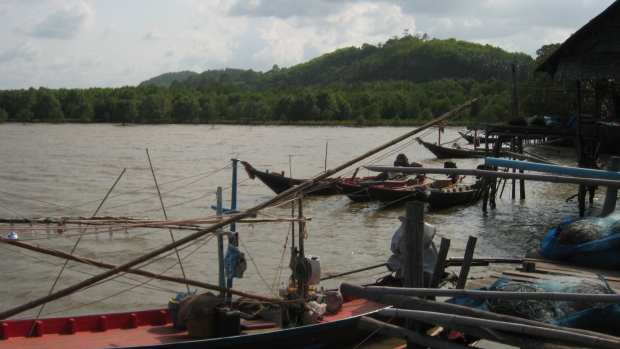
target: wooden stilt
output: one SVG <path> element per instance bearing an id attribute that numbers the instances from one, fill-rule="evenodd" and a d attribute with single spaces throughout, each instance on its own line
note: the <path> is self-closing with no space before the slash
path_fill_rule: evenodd
<path id="1" fill-rule="evenodd" d="M 458 289 L 464 289 L 467 279 L 474 253 L 475 247 L 477 240 L 477 236 L 471 235 L 468 240 L 466 247 L 465 253 L 458 280 L 456 287 Z"/>
<path id="2" fill-rule="evenodd" d="M 615 210 L 618 193 L 618 187 L 607 187 L 606 194 L 603 206 L 600 217 L 604 217 L 611 213 Z M 620 157 L 615 156 L 610 158 L 610 163 L 609 170 L 617 172 L 620 171 Z"/>
<path id="3" fill-rule="evenodd" d="M 417 201 L 406 203 L 406 216 L 404 237 L 405 251 L 403 251 L 403 262 L 401 266 L 403 274 L 403 285 L 406 287 L 424 287 L 423 280 L 423 275 L 424 259 L 423 255 L 424 217 L 424 203 Z M 407 329 L 419 332 L 421 329 L 420 323 L 412 320 L 407 320 L 406 325 Z M 422 348 L 411 342 L 407 342 L 407 348 Z"/>
<path id="4" fill-rule="evenodd" d="M 442 237 L 439 250 L 437 259 L 433 273 L 429 283 L 429 288 L 437 288 L 443 274 L 445 270 L 445 264 L 450 245 L 451 241 L 450 238 Z"/>

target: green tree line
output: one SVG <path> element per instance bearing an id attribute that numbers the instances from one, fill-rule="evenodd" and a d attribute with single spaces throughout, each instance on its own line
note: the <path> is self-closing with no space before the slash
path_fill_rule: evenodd
<path id="1" fill-rule="evenodd" d="M 317 124 L 336 125 L 381 125 L 420 124 L 440 115 L 469 100 L 477 98 L 478 102 L 459 120 L 464 123 L 475 122 L 496 122 L 506 120 L 509 103 L 509 83 L 503 73 L 511 55 L 495 48 L 453 40 L 428 40 L 423 37 L 406 36 L 400 39 L 394 38 L 379 47 L 365 45 L 358 49 L 344 49 L 289 69 L 281 69 L 277 67 L 266 73 L 258 73 L 251 70 L 229 69 L 194 74 L 190 72 L 170 73 L 166 77 L 184 77 L 183 81 L 175 80 L 168 88 L 162 75 L 156 83 L 143 83 L 136 87 L 73 89 L 50 89 L 0 90 L 0 121 L 31 122 L 135 123 L 144 124 L 195 123 Z M 444 77 L 417 83 L 403 71 L 399 79 L 385 77 L 398 73 L 395 67 L 390 74 L 386 71 L 365 82 L 346 78 L 351 67 L 349 55 L 360 56 L 365 51 L 379 51 L 397 66 L 407 65 L 430 66 L 430 63 L 418 62 L 410 47 L 440 47 L 432 52 L 442 52 L 445 57 L 488 57 L 483 60 L 495 69 L 496 74 L 480 81 L 485 75 L 478 74 L 482 69 L 466 68 L 472 72 L 469 77 Z M 557 47 L 550 44 L 540 49 L 537 60 L 525 60 L 520 74 L 527 76 L 522 87 L 527 94 L 520 99 L 523 113 L 531 115 L 546 111 L 549 100 L 557 96 L 539 92 L 553 89 L 554 84 L 549 77 L 533 72 L 535 66 Z M 308 74 L 312 72 L 326 71 L 331 80 L 325 83 L 308 83 L 313 79 L 321 80 L 320 74 Z M 499 52 L 498 56 L 505 56 L 504 61 L 486 56 L 480 52 Z M 299 75 L 311 79 L 302 83 Z M 427 77 L 437 74 L 423 70 Z M 373 52 L 364 57 L 378 57 Z M 297 79 L 298 83 L 292 83 L 289 79 Z"/>

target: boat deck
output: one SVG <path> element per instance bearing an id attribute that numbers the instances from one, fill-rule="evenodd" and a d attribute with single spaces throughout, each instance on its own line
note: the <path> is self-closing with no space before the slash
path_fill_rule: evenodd
<path id="1" fill-rule="evenodd" d="M 507 277 L 518 282 L 534 282 L 545 281 L 564 276 L 571 276 L 585 278 L 598 279 L 598 275 L 602 275 L 605 279 L 614 290 L 620 290 L 620 271 L 592 268 L 566 262 L 550 260 L 539 254 L 531 254 L 523 260 L 523 264 L 515 269 L 502 271 L 501 274 L 497 273 L 481 279 L 471 280 L 467 283 L 466 288 L 469 289 L 490 286 L 501 277 Z"/>
<path id="2" fill-rule="evenodd" d="M 193 341 L 198 340 L 188 336 L 187 331 L 178 330 L 173 328 L 171 315 L 169 309 L 157 309 L 130 313 L 98 315 L 48 319 L 40 319 L 33 333 L 34 337 L 26 337 L 33 323 L 33 319 L 19 320 L 8 320 L 0 322 L 0 346 L 15 348 L 47 348 L 54 349 L 120 347 L 129 347 Z M 318 323 L 332 322 L 375 311 L 386 306 L 378 303 L 359 299 L 345 303 L 338 314 L 328 314 Z M 262 326 L 252 326 L 252 321 L 244 320 L 242 326 L 242 335 L 282 330 L 274 324 L 260 320 Z M 249 330 L 243 328 L 259 328 Z"/>

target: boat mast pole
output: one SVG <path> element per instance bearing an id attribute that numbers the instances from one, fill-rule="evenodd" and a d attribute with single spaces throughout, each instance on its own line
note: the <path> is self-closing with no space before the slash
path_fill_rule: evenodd
<path id="1" fill-rule="evenodd" d="M 218 251 L 218 267 L 219 273 L 218 284 L 221 288 L 226 286 L 224 266 L 224 252 L 223 235 L 219 233 L 217 237 Z M 222 212 L 222 187 L 217 187 L 216 196 L 217 205 L 216 208 L 216 215 L 221 218 Z M 225 297 L 225 293 L 222 291 L 220 291 L 220 295 L 222 298 Z"/>
<path id="2" fill-rule="evenodd" d="M 237 158 L 232 158 L 232 179 L 231 202 L 231 211 L 235 212 L 237 205 L 237 166 L 239 159 Z M 229 239 L 229 244 L 231 244 L 235 247 L 238 247 L 238 235 L 236 232 L 236 225 L 234 222 L 230 224 L 230 231 L 233 232 L 233 237 Z M 231 292 L 226 294 L 226 300 L 230 308 L 232 305 L 232 296 Z M 227 288 L 232 289 L 233 285 L 233 278 L 228 276 L 227 281 Z"/>
<path id="3" fill-rule="evenodd" d="M 445 119 L 449 118 L 472 105 L 476 102 L 475 98 L 445 114 L 425 124 L 414 130 L 404 134 L 365 153 L 345 163 L 305 181 L 304 182 L 281 193 L 270 199 L 247 210 L 223 220 L 205 229 L 185 237 L 167 245 L 151 251 L 123 264 L 83 281 L 68 287 L 49 295 L 32 301 L 0 313 L 0 320 L 4 319 L 43 304 L 76 292 L 95 283 L 117 274 L 177 247 L 185 244 L 249 216 L 299 191 L 306 189 L 317 182 L 330 176 L 362 160 L 429 128 Z"/>

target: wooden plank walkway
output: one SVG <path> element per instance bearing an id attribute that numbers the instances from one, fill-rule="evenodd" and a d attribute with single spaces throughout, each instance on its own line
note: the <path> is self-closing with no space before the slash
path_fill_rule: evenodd
<path id="1" fill-rule="evenodd" d="M 469 280 L 465 287 L 468 289 L 490 286 L 501 277 L 507 277 L 516 282 L 541 282 L 553 280 L 562 277 L 568 276 L 585 278 L 598 279 L 599 275 L 603 276 L 612 288 L 617 291 L 620 290 L 620 271 L 592 268 L 565 262 L 554 261 L 545 258 L 541 255 L 531 255 L 523 259 L 524 264 L 514 269 L 502 271 L 501 274 L 496 273 L 480 279 Z M 533 263 L 534 268 L 529 271 L 522 266 L 528 263 Z"/>

